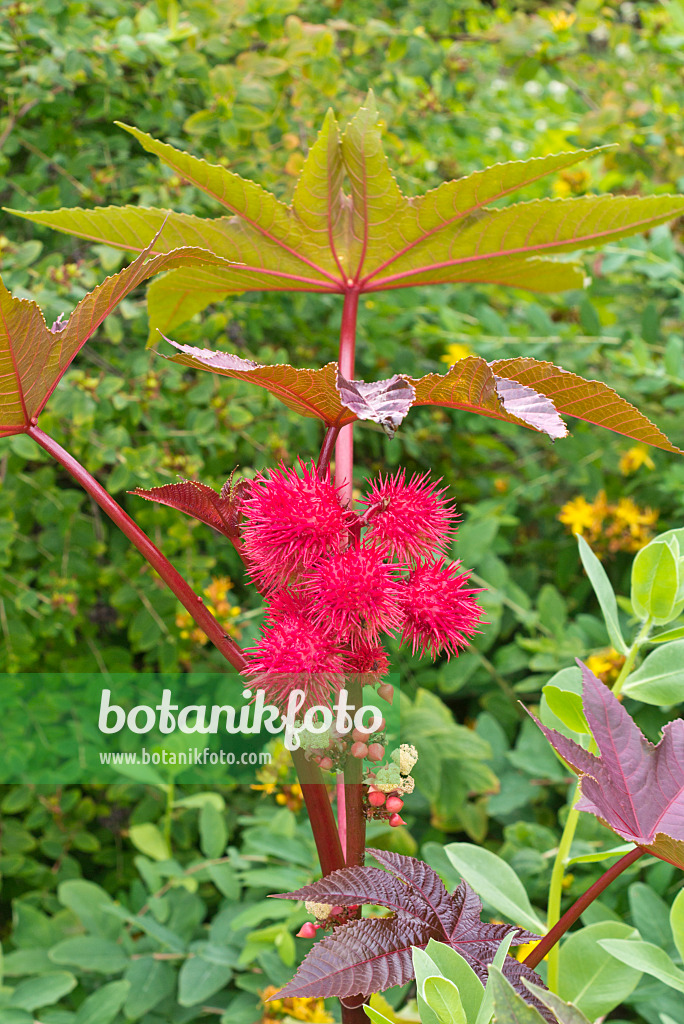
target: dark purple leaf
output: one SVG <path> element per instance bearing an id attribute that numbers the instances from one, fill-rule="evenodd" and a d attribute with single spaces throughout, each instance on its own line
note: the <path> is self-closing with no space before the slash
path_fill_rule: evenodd
<path id="1" fill-rule="evenodd" d="M 370 849 L 370 853 L 387 871 L 372 867 L 345 868 L 295 892 L 279 896 L 342 906 L 370 904 L 387 906 L 394 913 L 389 918 L 353 920 L 339 927 L 312 948 L 293 979 L 278 993 L 278 997 L 335 996 L 348 1000 L 402 984 L 414 977 L 411 947 L 425 948 L 431 939 L 448 944 L 467 960 L 484 985 L 487 978 L 487 965 L 491 963 L 502 940 L 513 931 L 513 944 L 518 945 L 538 938 L 527 931 L 505 924 L 489 924 L 481 920 L 482 902 L 464 880 L 452 895 L 448 893 L 436 872 L 422 861 L 395 853 Z M 523 975 L 529 977 L 528 969 L 509 956 L 504 962 L 504 973 L 529 1002 L 532 998 L 519 981 Z"/>
<path id="2" fill-rule="evenodd" d="M 137 488 L 129 493 L 175 508 L 205 523 L 231 539 L 238 538 L 238 524 L 242 494 L 246 482 L 242 481 L 232 486 L 232 474 L 219 493 L 201 482 L 186 480 L 149 489 Z"/>
<path id="3" fill-rule="evenodd" d="M 525 423 L 539 430 L 544 432 L 554 440 L 568 435 L 568 429 L 551 400 L 544 395 L 514 380 L 510 380 L 502 377 L 496 377 L 496 389 L 498 396 L 507 412 L 517 417 Z"/>
<path id="4" fill-rule="evenodd" d="M 359 420 L 370 420 L 381 425 L 391 439 L 415 401 L 416 393 L 412 385 L 403 377 L 396 375 L 388 379 L 367 383 L 360 381 L 349 381 L 338 373 L 337 388 L 342 404 L 353 412 Z"/>
<path id="5" fill-rule="evenodd" d="M 684 868 L 684 720 L 678 719 L 665 725 L 660 743 L 654 745 L 645 738 L 626 710 L 609 689 L 580 662 L 583 680 L 583 706 L 585 715 L 600 752 L 598 758 L 554 730 L 535 720 L 557 752 L 579 775 L 582 796 L 577 805 L 579 809 L 594 814 L 619 835 L 680 868 Z"/>

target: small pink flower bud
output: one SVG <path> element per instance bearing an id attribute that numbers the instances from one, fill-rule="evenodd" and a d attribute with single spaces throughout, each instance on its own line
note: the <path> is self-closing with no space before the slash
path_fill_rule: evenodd
<path id="1" fill-rule="evenodd" d="M 307 921 L 302 926 L 296 936 L 299 937 L 310 939 L 315 937 L 317 932 L 316 926 L 313 922 Z"/>
<path id="2" fill-rule="evenodd" d="M 370 738 L 371 734 L 363 730 L 355 728 L 352 733 L 352 739 L 357 742 L 367 743 L 368 739 Z"/>
<path id="3" fill-rule="evenodd" d="M 383 745 L 377 742 L 371 744 L 368 748 L 368 759 L 373 762 L 377 762 L 381 761 L 385 753 L 385 749 Z"/>
<path id="4" fill-rule="evenodd" d="M 365 758 L 368 754 L 368 747 L 366 743 L 358 741 L 353 743 L 351 747 L 351 755 L 356 758 L 361 759 Z"/>
<path id="5" fill-rule="evenodd" d="M 382 683 L 378 689 L 378 696 L 391 705 L 393 704 L 394 688 L 390 683 Z"/>
<path id="6" fill-rule="evenodd" d="M 390 827 L 397 827 L 401 825 L 405 825 L 405 822 L 398 813 L 395 813 L 390 816 L 389 823 Z"/>
<path id="7" fill-rule="evenodd" d="M 369 804 L 373 807 L 382 807 L 385 803 L 385 795 L 381 792 L 375 791 L 369 793 L 369 798 L 368 796 Z"/>
<path id="8" fill-rule="evenodd" d="M 400 797 L 396 796 L 389 796 L 386 801 L 386 807 L 388 811 L 393 812 L 399 812 L 403 809 L 404 801 Z"/>

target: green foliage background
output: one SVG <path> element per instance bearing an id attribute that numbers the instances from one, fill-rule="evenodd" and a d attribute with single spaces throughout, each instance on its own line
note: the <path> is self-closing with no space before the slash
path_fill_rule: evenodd
<path id="1" fill-rule="evenodd" d="M 0 72 L 8 94 L 0 120 L 0 197 L 3 205 L 26 209 L 130 202 L 215 216 L 207 199 L 172 175 L 112 124 L 117 118 L 289 195 L 309 141 L 331 104 L 344 122 L 372 85 L 386 128 L 386 151 L 408 195 L 494 162 L 608 143 L 619 147 L 585 165 L 586 173 L 541 183 L 526 195 L 684 191 L 682 46 L 684 13 L 681 3 L 484 4 L 476 0 L 390 0 L 370 6 L 355 0 L 161 0 L 157 2 L 22 0 L 0 5 Z M 470 652 L 434 667 L 394 652 L 408 701 L 407 738 L 426 749 L 417 794 L 407 805 L 410 828 L 372 837 L 408 853 L 429 842 L 468 837 L 500 851 L 543 904 L 566 777 L 533 725 L 521 723 L 519 697 L 531 704 L 554 672 L 609 645 L 571 535 L 557 519 L 560 506 L 580 494 L 591 502 L 599 491 L 659 509 L 659 530 L 684 525 L 684 462 L 653 450 L 654 466 L 624 477 L 618 465 L 630 442 L 573 421 L 573 437 L 553 445 L 537 435 L 455 411 L 414 411 L 392 443 L 372 426 L 358 428 L 358 479 L 402 464 L 444 476 L 464 515 L 454 553 L 483 580 L 489 625 Z M 122 785 L 52 793 L 10 788 L 3 799 L 1 934 L 8 947 L 5 986 L 60 972 L 44 1003 L 27 1000 L 25 1015 L 40 1012 L 43 1024 L 84 1024 L 86 995 L 107 988 L 104 1017 L 161 1022 L 199 1020 L 207 1001 L 233 1024 L 254 1021 L 257 989 L 286 980 L 307 943 L 292 938 L 304 915 L 264 900 L 269 892 L 300 887 L 314 875 L 315 857 L 307 824 L 268 797 L 238 789 L 171 806 L 192 794 Z M 317 450 L 320 429 L 246 386 L 165 363 L 146 344 L 143 294 L 125 301 L 80 356 L 51 401 L 43 425 L 85 462 L 200 591 L 216 577 L 232 577 L 233 623 L 248 643 L 259 621 L 258 596 L 247 590 L 230 546 L 187 518 L 127 495 L 125 490 L 194 476 L 218 487 L 237 464 L 246 473 Z M 588 289 L 547 298 L 489 286 L 423 288 L 380 294 L 364 301 L 360 319 L 358 373 L 364 378 L 445 370 L 450 345 L 462 344 L 486 358 L 532 354 L 612 385 L 684 448 L 684 262 L 679 235 L 663 228 L 586 256 Z M 177 605 L 115 529 L 27 437 L 4 441 L 0 455 L 0 671 L 168 671 L 221 665 L 220 655 L 180 634 Z M 174 333 L 177 341 L 223 348 L 265 362 L 321 365 L 336 356 L 340 306 L 334 297 L 256 294 L 217 307 Z M 49 323 L 122 263 L 123 255 L 1 216 L 2 275 L 11 291 L 37 299 Z M 665 864 L 656 864 L 636 890 L 627 877 L 606 894 L 605 914 L 663 931 L 649 940 L 671 943 L 663 914 L 679 883 Z M 53 956 L 55 945 L 85 930 L 107 943 L 126 934 L 122 970 L 100 973 L 74 952 Z M 135 955 L 175 949 L 160 927 L 177 936 L 177 960 L 153 959 L 155 1003 L 134 1005 L 115 977 L 139 984 Z M 660 1023 L 655 1004 L 678 1020 L 672 992 L 643 981 L 620 1011 L 625 1019 Z M 107 891 L 155 926 L 141 934 L 117 918 L 85 919 L 82 906 Z M 617 593 L 627 593 L 630 555 L 618 551 L 605 562 Z M 651 737 L 674 712 L 639 706 L 638 722 Z M 580 840 L 588 851 L 612 839 L 599 825 L 583 822 Z M 569 897 L 600 873 L 591 864 L 579 866 Z M 216 878 L 202 861 L 221 857 L 228 844 L 231 858 Z M 0 1024 L 24 1024 L 23 1016 L 5 1017 L 0 989 Z M 198 1002 L 199 963 L 210 978 Z M 77 889 L 82 876 L 103 889 Z"/>

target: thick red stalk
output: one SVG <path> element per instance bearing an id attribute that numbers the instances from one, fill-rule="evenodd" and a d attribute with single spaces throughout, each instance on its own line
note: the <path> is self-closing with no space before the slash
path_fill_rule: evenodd
<path id="1" fill-rule="evenodd" d="M 363 760 L 349 755 L 346 760 L 344 772 L 344 779 L 346 826 L 346 863 L 348 867 L 363 866 L 365 857 L 366 821 L 363 803 Z M 363 705 L 362 687 L 360 682 L 348 683 L 350 707 L 359 708 Z"/>
<path id="2" fill-rule="evenodd" d="M 168 560 L 140 528 L 86 469 L 52 438 L 35 425 L 26 431 L 40 446 L 68 471 L 136 547 L 147 561 L 157 572 L 190 614 L 196 623 L 235 669 L 240 671 L 246 667 L 246 661 L 239 647 L 227 634 L 205 605 L 202 598 L 198 596 Z"/>
<path id="3" fill-rule="evenodd" d="M 328 792 L 321 771 L 316 764 L 306 759 L 302 749 L 293 752 L 293 758 L 308 814 L 310 819 L 323 876 L 345 867 L 345 861 Z"/>
<path id="4" fill-rule="evenodd" d="M 330 464 L 331 459 L 340 430 L 340 427 L 332 426 L 327 429 L 321 448 L 317 465 L 317 474 L 320 480 L 326 479 Z"/>
<path id="5" fill-rule="evenodd" d="M 348 380 L 354 379 L 356 325 L 359 297 L 359 290 L 351 290 L 345 293 L 341 325 L 339 355 L 339 373 Z M 341 428 L 336 445 L 336 486 L 341 489 L 339 493 L 343 504 L 351 503 L 353 486 L 353 425 L 349 424 Z"/>
<path id="6" fill-rule="evenodd" d="M 534 969 L 594 900 L 627 868 L 648 851 L 640 847 L 636 847 L 620 859 L 597 880 L 566 912 L 557 923 L 540 941 L 524 961 L 525 965 Z"/>

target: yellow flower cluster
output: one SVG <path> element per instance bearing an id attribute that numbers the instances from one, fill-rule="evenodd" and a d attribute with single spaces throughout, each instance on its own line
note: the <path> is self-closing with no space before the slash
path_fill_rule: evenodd
<path id="1" fill-rule="evenodd" d="M 554 196 L 561 198 L 565 198 L 569 196 L 585 194 L 591 182 L 591 177 L 588 171 L 584 169 L 566 169 L 560 173 L 556 180 L 553 182 L 552 189 Z"/>
<path id="2" fill-rule="evenodd" d="M 621 498 L 615 503 L 608 503 L 605 491 L 601 490 L 591 503 L 580 495 L 563 505 L 558 516 L 559 521 L 568 526 L 572 534 L 581 534 L 596 551 L 610 552 L 625 551 L 633 553 L 639 550 L 651 540 L 659 512 L 648 507 L 641 508 L 630 498 Z"/>
<path id="3" fill-rule="evenodd" d="M 270 746 L 271 758 L 271 763 L 260 768 L 257 774 L 258 783 L 251 786 L 252 790 L 261 792 L 266 796 L 275 795 L 275 801 L 280 806 L 284 806 L 295 813 L 299 811 L 303 804 L 303 793 L 299 783 L 288 784 L 285 782 L 291 769 L 291 761 L 290 756 L 282 741 L 276 741 Z"/>
<path id="4" fill-rule="evenodd" d="M 569 30 L 576 20 L 577 16 L 575 12 L 570 13 L 562 10 L 556 11 L 549 11 L 547 15 L 549 21 L 555 32 L 560 32 Z"/>
<path id="5" fill-rule="evenodd" d="M 234 585 L 229 577 L 212 577 L 212 582 L 203 590 L 203 594 L 207 601 L 207 608 L 221 623 L 229 634 L 238 640 L 242 632 L 233 620 L 242 613 L 240 606 L 231 604 L 227 595 Z M 190 640 L 199 645 L 206 645 L 208 639 L 205 633 L 195 625 L 194 621 L 188 612 L 183 611 L 176 614 L 176 625 L 181 630 L 180 634 L 181 638 Z"/>
<path id="6" fill-rule="evenodd" d="M 457 343 L 453 343 L 448 345 L 444 354 L 440 357 L 442 361 L 450 366 L 462 359 L 474 354 L 466 344 Z"/>
<path id="7" fill-rule="evenodd" d="M 621 654 L 611 647 L 598 652 L 586 659 L 586 664 L 590 671 L 607 685 L 614 683 L 625 661 L 625 656 Z"/>
<path id="8" fill-rule="evenodd" d="M 631 475 L 637 471 L 642 465 L 651 470 L 656 467 L 649 453 L 648 448 L 644 445 L 638 445 L 630 448 L 621 456 L 619 463 L 620 472 L 625 476 Z"/>
<path id="9" fill-rule="evenodd" d="M 267 1001 L 279 991 L 276 987 L 270 986 L 260 994 L 266 1008 L 261 1024 L 278 1024 L 285 1018 L 312 1024 L 334 1024 L 334 1018 L 326 1011 L 323 999 L 319 998 L 288 998 L 281 1000 L 275 999 L 267 1003 Z"/>

